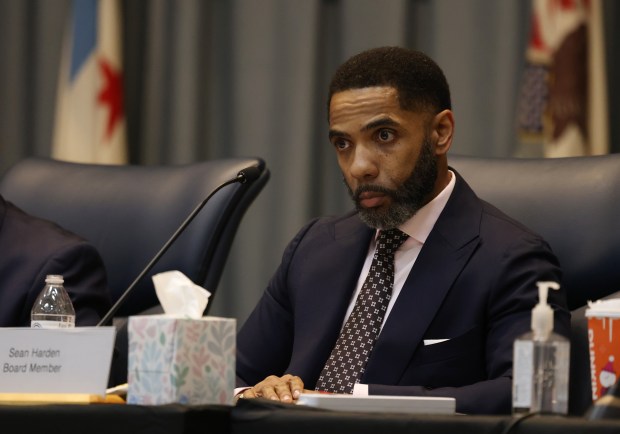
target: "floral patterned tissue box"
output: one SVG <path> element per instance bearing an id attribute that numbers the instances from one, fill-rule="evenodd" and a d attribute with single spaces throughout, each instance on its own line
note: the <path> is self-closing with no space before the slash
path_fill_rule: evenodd
<path id="1" fill-rule="evenodd" d="M 131 404 L 154 405 L 173 403 L 194 404 L 232 404 L 235 381 L 235 364 L 236 320 L 228 318 L 206 317 L 195 319 L 172 318 L 161 315 L 146 315 L 129 317 L 128 389 L 127 402 Z"/>

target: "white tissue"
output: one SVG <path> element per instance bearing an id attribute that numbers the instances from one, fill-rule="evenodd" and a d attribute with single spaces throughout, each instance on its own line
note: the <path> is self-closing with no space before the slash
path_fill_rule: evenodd
<path id="1" fill-rule="evenodd" d="M 207 305 L 211 293 L 205 289 L 193 283 L 189 278 L 179 271 L 169 271 L 154 275 L 152 278 L 158 299 L 162 306 L 166 315 L 177 317 L 197 319 L 201 317 Z"/>

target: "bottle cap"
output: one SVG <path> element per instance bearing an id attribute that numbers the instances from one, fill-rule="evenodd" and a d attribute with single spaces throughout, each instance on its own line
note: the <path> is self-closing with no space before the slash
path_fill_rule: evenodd
<path id="1" fill-rule="evenodd" d="M 63 276 L 61 275 L 47 275 L 45 281 L 48 284 L 63 284 L 64 282 Z"/>
<path id="2" fill-rule="evenodd" d="M 548 290 L 553 289 L 557 290 L 561 287 L 558 283 L 551 281 L 539 281 L 537 283 L 539 294 L 539 303 L 532 309 L 531 325 L 534 336 L 534 338 L 544 340 L 548 338 L 553 329 L 553 310 L 547 303 Z"/>

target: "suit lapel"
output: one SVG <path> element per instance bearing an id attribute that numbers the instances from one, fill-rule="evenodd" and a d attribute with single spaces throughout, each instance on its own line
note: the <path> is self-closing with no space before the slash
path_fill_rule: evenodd
<path id="1" fill-rule="evenodd" d="M 324 254 L 330 259 L 338 271 L 331 274 L 337 276 L 329 286 L 330 293 L 325 295 L 324 300 L 328 303 L 322 313 L 327 315 L 326 320 L 331 321 L 332 327 L 330 327 L 333 337 L 333 342 L 330 348 L 330 353 L 342 326 L 345 314 L 356 286 L 357 281 L 365 259 L 370 241 L 374 231 L 365 225 L 355 215 L 353 225 L 349 222 L 341 222 L 334 227 L 334 248 Z"/>
<path id="2" fill-rule="evenodd" d="M 478 245 L 479 227 L 481 212 L 481 204 L 471 189 L 457 174 L 455 189 L 424 245 L 383 328 L 367 366 L 362 382 L 371 384 L 397 384 L 436 313 L 455 280 Z"/>
<path id="3" fill-rule="evenodd" d="M 312 270 L 312 275 L 308 285 L 313 288 L 312 297 L 303 303 L 304 308 L 296 318 L 297 328 L 296 341 L 300 342 L 300 348 L 294 352 L 300 363 L 309 364 L 308 377 L 304 379 L 308 385 L 314 384 L 331 352 L 340 333 L 344 318 L 356 285 L 372 235 L 374 231 L 363 224 L 356 214 L 338 222 L 329 231 L 314 241 L 321 254 L 320 266 Z M 321 327 L 312 326 L 318 321 L 322 323 Z M 311 303 L 313 309 L 308 309 Z M 312 377 L 316 372 L 316 378 Z"/>

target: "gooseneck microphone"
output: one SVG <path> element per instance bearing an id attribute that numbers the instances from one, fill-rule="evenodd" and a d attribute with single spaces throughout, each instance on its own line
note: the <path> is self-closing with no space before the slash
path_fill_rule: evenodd
<path id="1" fill-rule="evenodd" d="M 123 293 L 97 325 L 98 326 L 104 326 L 108 324 L 134 288 L 159 260 L 162 256 L 182 233 L 215 193 L 216 193 L 224 187 L 231 184 L 238 183 L 242 184 L 253 181 L 260 176 L 261 170 L 256 166 L 251 166 L 240 171 L 235 178 L 228 180 L 221 184 L 210 193 L 188 216 L 158 252 Z"/>

